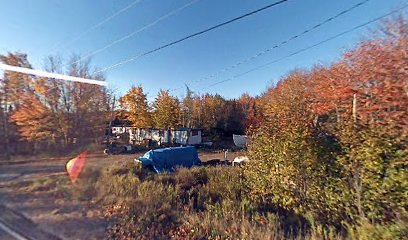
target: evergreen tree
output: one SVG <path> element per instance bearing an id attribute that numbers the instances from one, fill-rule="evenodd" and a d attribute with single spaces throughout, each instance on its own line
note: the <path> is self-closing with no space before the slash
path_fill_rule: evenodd
<path id="1" fill-rule="evenodd" d="M 153 118 L 154 126 L 158 128 L 170 128 L 178 126 L 179 122 L 180 108 L 180 104 L 177 98 L 173 97 L 169 95 L 169 91 L 161 90 L 160 91 L 153 104 L 153 112 L 152 114 Z"/>

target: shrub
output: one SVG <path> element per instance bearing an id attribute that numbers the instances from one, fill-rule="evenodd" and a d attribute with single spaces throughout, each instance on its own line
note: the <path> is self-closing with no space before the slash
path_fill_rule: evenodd
<path id="1" fill-rule="evenodd" d="M 219 216 L 215 215 L 210 212 L 201 212 L 199 213 L 190 213 L 185 215 L 183 224 L 171 232 L 171 239 L 285 239 L 283 232 L 279 228 L 276 220 L 276 216 L 270 215 L 267 217 L 260 217 L 250 220 L 247 218 L 243 218 L 237 213 L 225 213 L 225 215 Z"/>
<path id="2" fill-rule="evenodd" d="M 136 166 L 131 166 L 112 166 L 103 170 L 100 178 L 96 184 L 96 187 L 98 190 L 97 200 L 101 201 L 105 203 L 122 203 L 133 199 L 136 195 L 138 186 L 140 182 L 139 178 L 134 174 Z"/>
<path id="3" fill-rule="evenodd" d="M 96 169 L 91 167 L 92 166 L 86 166 L 81 173 L 79 177 L 75 183 L 71 186 L 72 197 L 75 199 L 83 201 L 89 201 L 93 199 L 98 193 L 97 188 L 97 186 L 96 186 L 101 175 L 101 173 L 100 169 Z"/>
<path id="4" fill-rule="evenodd" d="M 346 209 L 349 215 L 358 220 L 365 218 L 378 222 L 385 223 L 390 222 L 406 214 L 408 207 L 408 180 L 407 175 L 408 163 L 406 160 L 408 156 L 406 136 L 391 134 L 384 129 L 380 129 L 366 125 L 361 125 L 357 126 L 349 126 L 345 127 L 341 134 L 341 138 L 343 153 L 338 156 L 338 160 L 342 167 L 343 175 L 343 186 L 342 190 L 344 194 L 343 201 L 350 201 L 350 208 Z"/>
<path id="5" fill-rule="evenodd" d="M 402 239 L 406 238 L 408 235 L 408 222 L 400 220 L 390 224 L 380 225 L 371 223 L 367 220 L 363 220 L 358 226 L 353 226 L 349 225 L 348 228 L 349 238 L 352 239 L 370 240 L 375 239 L 387 240 Z"/>

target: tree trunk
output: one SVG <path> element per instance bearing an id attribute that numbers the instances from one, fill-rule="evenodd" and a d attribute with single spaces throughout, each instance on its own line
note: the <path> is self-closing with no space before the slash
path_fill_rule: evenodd
<path id="1" fill-rule="evenodd" d="M 3 118 L 3 127 L 5 142 L 4 146 L 5 154 L 5 159 L 8 160 L 10 159 L 10 151 L 9 147 L 10 143 L 9 128 L 8 115 L 8 111 L 7 96 L 5 99 L 5 104 Z"/>

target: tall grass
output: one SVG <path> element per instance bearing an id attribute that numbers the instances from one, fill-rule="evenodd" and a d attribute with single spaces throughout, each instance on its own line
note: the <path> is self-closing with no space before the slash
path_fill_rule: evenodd
<path id="1" fill-rule="evenodd" d="M 391 225 L 383 226 L 372 223 L 368 221 L 341 229 L 327 225 L 322 225 L 310 215 L 299 215 L 294 213 L 263 202 L 256 202 L 247 198 L 247 193 L 243 183 L 242 168 L 220 167 L 197 168 L 187 169 L 181 168 L 171 174 L 153 174 L 137 165 L 129 164 L 121 166 L 113 166 L 100 170 L 86 169 L 73 189 L 72 197 L 85 201 L 94 201 L 106 206 L 110 213 L 108 216 L 111 224 L 107 231 L 107 238 L 112 239 L 402 239 L 408 232 L 407 223 L 404 219 Z"/>

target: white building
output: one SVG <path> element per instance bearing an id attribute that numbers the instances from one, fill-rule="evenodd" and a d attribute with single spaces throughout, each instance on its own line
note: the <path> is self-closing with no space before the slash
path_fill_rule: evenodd
<path id="1" fill-rule="evenodd" d="M 158 129 L 136 128 L 131 128 L 129 131 L 129 140 L 131 144 L 137 144 L 141 143 L 146 140 L 152 140 L 156 142 L 160 145 L 165 144 L 170 144 L 191 145 L 196 145 L 201 144 L 202 140 L 202 130 L 200 129 L 187 128 L 169 129 Z"/>
<path id="2" fill-rule="evenodd" d="M 128 133 L 129 133 L 129 131 L 133 128 L 129 127 L 119 126 L 114 126 L 116 127 L 112 127 L 111 130 L 112 134 L 117 135 Z"/>

